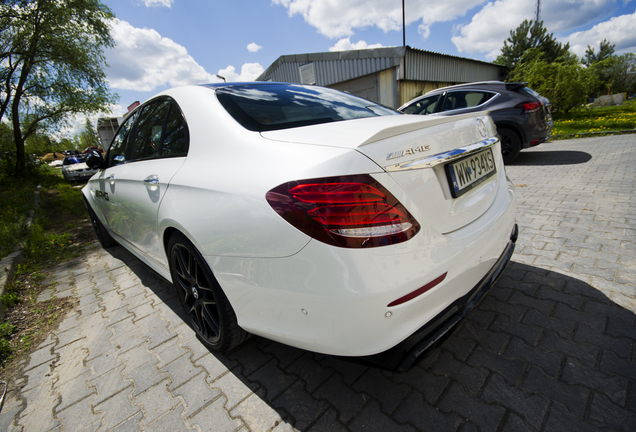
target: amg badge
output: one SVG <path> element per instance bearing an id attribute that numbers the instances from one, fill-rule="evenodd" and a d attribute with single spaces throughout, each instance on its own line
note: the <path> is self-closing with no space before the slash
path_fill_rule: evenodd
<path id="1" fill-rule="evenodd" d="M 419 146 L 415 148 L 412 148 L 395 152 L 388 154 L 386 160 L 389 160 L 402 157 L 404 156 L 416 154 L 416 153 L 421 152 L 429 151 L 431 146 L 427 145 L 423 145 L 425 146 Z"/>

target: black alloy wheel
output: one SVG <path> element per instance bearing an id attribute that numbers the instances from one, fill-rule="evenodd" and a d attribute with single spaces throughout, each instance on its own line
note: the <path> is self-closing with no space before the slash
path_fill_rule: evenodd
<path id="1" fill-rule="evenodd" d="M 504 163 L 507 164 L 511 163 L 519 154 L 521 150 L 521 141 L 517 133 L 510 129 L 506 128 L 501 128 L 497 130 L 501 140 L 501 146 Z"/>
<path id="2" fill-rule="evenodd" d="M 217 351 L 226 351 L 238 345 L 246 339 L 247 335 L 238 325 L 235 315 L 225 295 L 200 254 L 188 239 L 180 233 L 176 233 L 171 236 L 168 247 L 171 274 L 174 285 L 191 325 L 201 340 L 211 349 Z"/>

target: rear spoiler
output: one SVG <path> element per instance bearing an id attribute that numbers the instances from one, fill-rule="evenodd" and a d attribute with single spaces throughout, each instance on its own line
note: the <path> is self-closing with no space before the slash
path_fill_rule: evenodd
<path id="1" fill-rule="evenodd" d="M 419 121 L 408 124 L 386 128 L 378 132 L 366 140 L 357 146 L 360 147 L 395 136 L 435 126 L 442 124 L 455 122 L 466 119 L 472 118 L 483 117 L 489 115 L 491 111 L 477 111 L 477 112 L 455 115 L 446 116 L 428 115 L 423 118 Z"/>
<path id="2" fill-rule="evenodd" d="M 506 90 L 510 91 L 514 91 L 522 88 L 527 86 L 528 83 L 526 82 L 517 82 L 515 83 L 505 83 Z"/>

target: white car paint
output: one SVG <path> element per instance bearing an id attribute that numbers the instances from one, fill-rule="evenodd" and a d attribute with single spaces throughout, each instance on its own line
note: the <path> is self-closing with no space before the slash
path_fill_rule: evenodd
<path id="1" fill-rule="evenodd" d="M 165 233 L 176 229 L 188 237 L 204 257 L 236 313 L 239 325 L 249 332 L 293 346 L 327 354 L 358 356 L 378 354 L 401 342 L 478 284 L 507 248 L 515 223 L 515 189 L 506 176 L 495 128 L 487 114 L 434 118 L 401 115 L 357 119 L 260 133 L 244 129 L 218 102 L 214 90 L 191 85 L 162 92 L 178 102 L 189 127 L 190 145 L 187 157 L 135 162 L 106 168 L 93 177 L 84 189 L 85 197 L 114 238 L 166 279 L 171 280 L 165 248 Z M 348 248 L 327 245 L 296 229 L 276 212 L 265 198 L 267 192 L 283 183 L 295 180 L 368 173 L 386 188 L 410 212 L 422 228 L 411 240 L 380 247 Z M 488 140 L 493 150 L 497 173 L 463 196 L 452 199 L 443 164 L 408 169 L 405 164 Z M 406 303 L 389 307 L 390 303 L 447 273 L 446 278 L 436 287 Z M 153 174 L 160 180 L 155 190 L 142 181 Z M 109 194 L 109 201 L 96 197 L 96 191 Z M 406 151 L 405 156 L 386 160 L 389 155 Z"/>

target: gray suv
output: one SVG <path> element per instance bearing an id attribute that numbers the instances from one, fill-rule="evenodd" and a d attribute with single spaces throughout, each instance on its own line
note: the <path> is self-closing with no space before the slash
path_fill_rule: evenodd
<path id="1" fill-rule="evenodd" d="M 527 83 L 507 83 L 496 81 L 463 84 L 436 89 L 412 100 L 397 110 L 406 114 L 435 115 L 453 115 L 479 111 L 488 111 L 496 126 L 502 142 L 502 152 L 505 163 L 510 163 L 516 158 L 522 149 L 538 145 L 548 140 L 552 129 L 553 122 L 550 110 L 550 101 L 525 85 Z"/>

